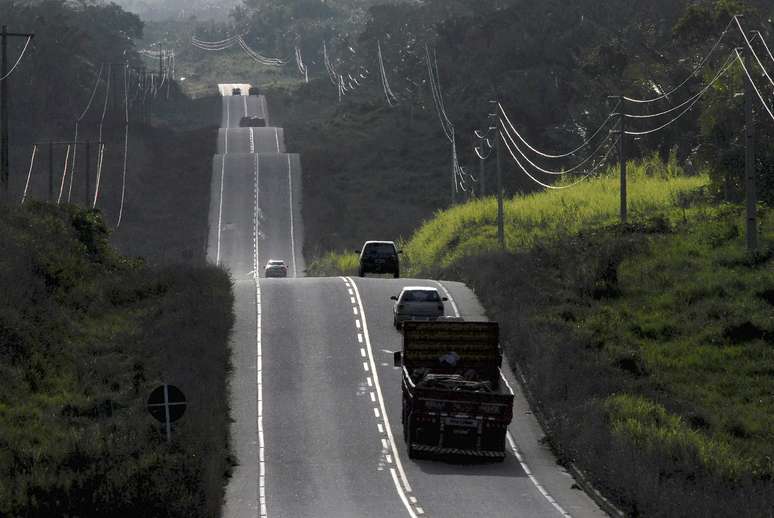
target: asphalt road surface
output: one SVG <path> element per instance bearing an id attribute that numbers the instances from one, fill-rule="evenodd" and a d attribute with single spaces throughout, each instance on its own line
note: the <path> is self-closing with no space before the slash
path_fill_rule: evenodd
<path id="1" fill-rule="evenodd" d="M 574 482 L 542 444 L 542 434 L 510 372 L 505 377 L 516 393 L 514 420 L 509 433 L 510 452 L 503 463 L 453 463 L 407 459 L 400 419 L 400 371 L 392 366 L 392 352 L 400 349 L 400 335 L 392 325 L 390 297 L 407 284 L 438 286 L 449 298 L 445 313 L 473 319 L 486 318 L 474 294 L 463 284 L 428 280 L 368 278 L 303 278 L 300 160 L 297 155 L 285 153 L 281 128 L 239 128 L 239 118 L 254 114 L 269 120 L 264 97 L 229 94 L 236 85 L 246 94 L 249 85 L 222 84 L 224 117 L 213 167 L 208 259 L 229 269 L 234 280 L 236 321 L 232 341 L 234 372 L 231 383 L 232 441 L 239 465 L 228 485 L 224 513 L 226 517 L 466 517 L 510 517 L 605 516 L 589 497 L 573 487 Z M 263 266 L 268 259 L 283 259 L 290 266 L 288 279 L 261 279 Z"/>

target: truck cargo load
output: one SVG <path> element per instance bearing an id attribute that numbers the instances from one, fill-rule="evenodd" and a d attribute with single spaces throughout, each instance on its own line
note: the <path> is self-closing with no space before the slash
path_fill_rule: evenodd
<path id="1" fill-rule="evenodd" d="M 499 345 L 499 325 L 494 322 L 428 321 L 406 321 L 403 330 L 403 350 L 395 354 L 395 365 L 402 368 L 402 420 L 409 458 L 444 455 L 481 457 L 502 460 L 505 456 L 506 429 L 512 418 L 513 394 L 502 381 L 500 370 L 502 355 Z"/>

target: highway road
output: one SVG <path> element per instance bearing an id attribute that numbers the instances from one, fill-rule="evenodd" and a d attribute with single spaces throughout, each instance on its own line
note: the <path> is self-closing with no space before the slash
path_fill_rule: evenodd
<path id="1" fill-rule="evenodd" d="M 303 278 L 303 226 L 301 210 L 301 173 L 299 156 L 285 153 L 281 128 L 238 128 L 240 117 L 255 114 L 270 121 L 264 97 L 230 96 L 234 84 L 223 84 L 223 122 L 213 166 L 208 259 L 229 269 L 234 280 L 236 321 L 231 343 L 234 369 L 232 382 L 232 442 L 239 463 L 228 485 L 224 510 L 225 517 L 438 517 L 503 516 L 516 517 L 605 516 L 589 497 L 573 487 L 574 482 L 541 442 L 542 434 L 510 372 L 505 377 L 516 393 L 513 423 L 508 434 L 511 448 L 504 463 L 454 463 L 407 459 L 400 420 L 400 371 L 392 366 L 392 352 L 400 348 L 400 335 L 392 326 L 390 297 L 406 285 L 425 284 L 438 287 L 448 296 L 447 313 L 473 319 L 487 318 L 471 290 L 459 283 L 410 279 L 356 278 Z M 288 279 L 261 279 L 263 265 L 269 259 L 284 259 L 290 268 Z M 245 94 L 249 85 L 238 85 Z"/>

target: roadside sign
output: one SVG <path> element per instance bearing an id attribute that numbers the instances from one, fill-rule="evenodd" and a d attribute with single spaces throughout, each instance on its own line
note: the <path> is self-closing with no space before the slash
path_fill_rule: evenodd
<path id="1" fill-rule="evenodd" d="M 154 389 L 148 398 L 147 403 L 147 407 L 150 414 L 157 420 L 165 425 L 167 441 L 171 441 L 171 423 L 176 421 L 182 417 L 185 412 L 187 404 L 185 396 L 179 388 L 173 385 L 165 384 Z"/>

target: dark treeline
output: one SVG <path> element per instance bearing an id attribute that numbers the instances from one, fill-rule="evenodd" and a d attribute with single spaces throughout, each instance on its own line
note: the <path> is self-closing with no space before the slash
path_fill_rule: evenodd
<path id="1" fill-rule="evenodd" d="M 424 60 L 426 43 L 437 49 L 440 74 L 450 118 L 456 124 L 461 143 L 473 147 L 472 130 L 483 126 L 491 99 L 498 98 L 538 148 L 568 150 L 603 121 L 616 104 L 608 96 L 653 97 L 680 84 L 702 60 L 735 14 L 743 14 L 745 30 L 760 30 L 770 42 L 774 31 L 769 18 L 774 14 L 771 3 L 761 0 L 707 0 L 699 2 L 665 0 L 646 2 L 616 0 L 611 2 L 553 0 L 534 2 L 527 0 L 429 0 L 422 2 L 387 2 L 245 0 L 234 12 L 235 27 L 207 31 L 214 37 L 239 32 L 259 48 L 279 56 L 292 56 L 295 44 L 300 46 L 311 71 L 322 71 L 321 44 L 325 40 L 338 71 L 355 75 L 365 65 L 377 78 L 376 49 L 380 40 L 393 89 L 402 94 L 410 87 L 412 103 L 429 104 Z M 736 65 L 690 113 L 665 130 L 633 141 L 632 159 L 657 150 L 665 157 L 673 150 L 694 169 L 706 169 L 712 176 L 715 193 L 733 201 L 742 195 L 744 98 L 735 94 L 744 90 L 743 71 Z M 629 113 L 644 114 L 660 112 L 678 104 L 700 89 L 727 61 L 734 48 L 745 45 L 740 33 L 734 24 L 706 66 L 667 100 L 644 107 L 631 104 L 625 107 Z M 774 201 L 771 169 L 774 157 L 772 120 L 761 110 L 757 142 L 759 176 L 765 201 Z M 636 129 L 649 129 L 668 121 L 670 116 L 634 125 Z M 526 179 L 510 186 L 520 192 L 534 189 Z M 769 101 L 774 100 L 774 91 L 763 89 Z M 378 99 L 381 84 L 370 85 Z"/>

